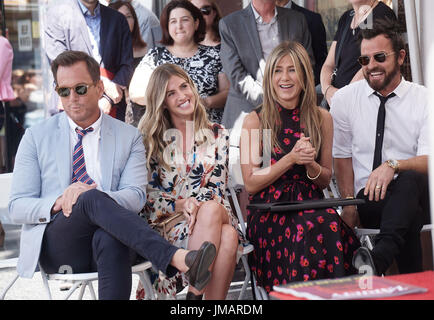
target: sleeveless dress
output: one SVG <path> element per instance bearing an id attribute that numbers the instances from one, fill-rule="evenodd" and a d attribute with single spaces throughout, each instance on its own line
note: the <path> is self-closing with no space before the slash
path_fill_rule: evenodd
<path id="1" fill-rule="evenodd" d="M 275 213 L 268 211 L 252 209 L 247 211 L 247 239 L 253 244 L 255 249 L 249 256 L 249 264 L 257 279 L 258 284 L 268 292 L 272 290 L 273 286 L 298 281 L 304 281 L 347 276 L 357 273 L 351 263 L 354 251 L 360 247 L 360 243 L 350 227 L 348 227 L 333 208 Z M 250 197 L 250 203 L 268 203 L 317 199 L 323 198 L 322 191 L 307 177 L 305 167 L 301 165 L 295 165 L 272 184 Z M 271 166 L 291 150 L 300 136 L 300 107 L 290 110 L 278 106 L 281 119 L 281 129 L 277 136 L 281 149 L 275 147 L 275 154 L 271 154 Z"/>

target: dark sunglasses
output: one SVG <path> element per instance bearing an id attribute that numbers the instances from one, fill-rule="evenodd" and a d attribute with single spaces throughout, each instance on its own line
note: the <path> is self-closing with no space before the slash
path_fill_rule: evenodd
<path id="1" fill-rule="evenodd" d="M 74 87 L 58 87 L 57 86 L 56 91 L 60 97 L 68 97 L 70 94 L 72 88 L 75 92 L 75 93 L 81 96 L 86 95 L 88 91 L 88 88 L 95 85 L 96 84 L 79 84 Z"/>
<path id="2" fill-rule="evenodd" d="M 209 6 L 205 6 L 201 8 L 200 9 L 200 10 L 203 15 L 208 15 L 212 12 L 213 8 L 212 6 L 208 5 Z"/>
<path id="3" fill-rule="evenodd" d="M 395 52 L 388 53 L 382 52 L 380 53 L 374 54 L 373 57 L 375 60 L 376 61 L 382 63 L 386 61 L 387 56 L 395 54 Z M 367 66 L 369 63 L 371 58 L 369 57 L 371 56 L 361 56 L 358 58 L 358 62 L 363 66 Z"/>

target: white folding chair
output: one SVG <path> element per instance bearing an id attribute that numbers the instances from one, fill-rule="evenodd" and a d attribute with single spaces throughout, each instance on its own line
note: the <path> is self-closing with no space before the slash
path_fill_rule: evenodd
<path id="1" fill-rule="evenodd" d="M 244 188 L 244 184 L 241 172 L 240 161 L 240 152 L 239 145 L 241 134 L 242 125 L 245 117 L 248 114 L 243 112 L 235 122 L 230 134 L 229 163 L 229 171 L 228 184 L 227 188 L 232 199 L 233 204 L 244 238 L 246 237 L 246 226 L 240 206 L 237 197 L 236 190 Z M 254 246 L 249 243 L 243 245 L 243 250 L 242 255 L 240 258 L 243 264 L 243 267 L 245 271 L 245 277 L 238 300 L 242 300 L 250 280 L 253 279 L 252 287 L 255 292 L 256 298 L 260 300 L 268 300 L 268 296 L 264 289 L 256 286 L 256 280 L 254 274 L 251 273 L 248 262 L 247 255 L 254 250 Z"/>
<path id="2" fill-rule="evenodd" d="M 370 250 L 372 250 L 374 246 L 373 239 L 371 238 L 380 233 L 380 229 L 361 228 L 355 227 L 354 231 L 356 235 L 359 239 L 361 245 L 366 247 Z M 324 189 L 323 191 L 325 198 L 339 198 L 340 196 L 337 185 L 337 183 L 334 177 L 332 177 L 331 181 L 328 188 Z M 427 224 L 422 227 L 421 232 L 428 232 L 434 230 L 434 224 Z M 341 214 L 343 208 L 338 208 L 338 213 Z"/>
<path id="3" fill-rule="evenodd" d="M 86 288 L 88 286 L 92 300 L 96 300 L 96 295 L 92 283 L 93 281 L 98 280 L 98 272 L 84 273 L 47 274 L 39 265 L 39 268 L 45 291 L 49 300 L 53 299 L 49 284 L 49 281 L 56 280 L 70 283 L 71 287 L 66 292 L 62 300 L 68 300 L 75 291 L 80 287 L 80 291 L 78 296 L 78 300 L 82 300 Z M 155 300 L 156 298 L 149 276 L 146 270 L 151 268 L 152 264 L 148 261 L 132 266 L 132 273 L 138 276 L 141 283 L 145 290 L 145 299 L 150 300 Z M 16 274 L 6 287 L 2 291 L 0 294 L 0 300 L 4 300 L 6 295 L 9 290 L 19 278 L 18 274 Z M 15 267 L 18 259 L 14 258 L 0 261 L 0 269 Z"/>
<path id="4" fill-rule="evenodd" d="M 68 299 L 73 294 L 77 288 L 81 287 L 78 299 L 81 300 L 87 286 L 89 288 L 92 299 L 97 299 L 91 282 L 98 279 L 98 273 L 96 272 L 89 273 L 65 274 L 46 274 L 40 266 L 39 267 L 45 289 L 48 297 L 51 301 L 52 297 L 51 292 L 49 287 L 48 280 L 58 280 L 70 282 L 72 285 L 70 289 L 66 292 L 64 299 Z M 0 184 L 2 192 L 0 192 L 0 215 L 3 222 L 11 223 L 8 212 L 8 201 L 12 179 L 12 173 L 0 174 Z M 146 270 L 152 267 L 151 262 L 143 262 L 132 267 L 132 273 L 138 276 L 145 290 L 145 299 L 156 299 L 151 282 Z M 11 258 L 13 259 L 0 260 L 0 269 L 5 268 L 16 268 L 18 258 Z M 3 300 L 6 294 L 19 277 L 17 273 L 7 286 L 0 292 L 0 300 Z"/>

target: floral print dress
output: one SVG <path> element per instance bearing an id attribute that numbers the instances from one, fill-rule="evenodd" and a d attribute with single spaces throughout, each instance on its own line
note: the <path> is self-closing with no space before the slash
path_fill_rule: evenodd
<path id="1" fill-rule="evenodd" d="M 346 225 L 333 208 L 294 211 L 282 213 L 273 213 L 269 211 L 249 209 L 247 213 L 247 238 L 254 246 L 254 250 L 249 256 L 249 264 L 256 277 L 258 284 L 268 292 L 272 290 L 274 285 L 285 284 L 291 282 L 341 277 L 353 274 L 357 271 L 351 265 L 353 253 L 361 245 L 352 230 Z M 250 204 L 319 199 L 323 198 L 322 191 L 307 177 L 305 167 L 301 165 L 295 165 L 272 184 L 250 197 Z M 285 155 L 291 151 L 301 134 L 300 125 L 300 107 L 290 110 L 278 106 L 281 118 L 282 128 L 278 134 L 279 148 L 274 148 L 275 154 L 271 154 L 271 166 Z"/>
<path id="2" fill-rule="evenodd" d="M 213 124 L 212 130 L 216 141 L 211 144 L 195 144 L 191 153 L 187 157 L 186 163 L 175 164 L 168 169 L 153 161 L 149 164 L 151 168 L 150 177 L 147 189 L 147 203 L 142 215 L 151 225 L 165 220 L 175 213 L 175 200 L 194 197 L 200 202 L 213 200 L 225 207 L 231 224 L 238 230 L 238 219 L 233 215 L 231 207 L 225 195 L 228 176 L 228 164 L 229 136 L 227 131 L 221 125 Z M 154 286 L 158 295 L 159 299 L 174 299 L 177 292 L 177 285 L 182 284 L 183 288 L 189 284 L 182 273 L 177 273 L 174 277 L 168 278 L 161 273 L 154 282 Z M 188 222 L 184 220 L 173 227 L 168 234 L 168 241 L 174 245 L 184 249 L 188 249 Z M 143 289 L 139 287 L 135 296 L 139 299 L 145 298 Z"/>
<path id="3" fill-rule="evenodd" d="M 223 69 L 220 57 L 220 45 L 214 47 L 199 45 L 196 53 L 191 57 L 183 58 L 174 56 L 166 47 L 156 47 L 150 50 L 141 61 L 137 68 L 142 68 L 146 66 L 154 69 L 158 66 L 165 63 L 169 63 L 177 65 L 184 69 L 195 84 L 201 99 L 216 94 L 218 91 L 218 74 L 223 73 Z M 224 108 L 211 108 L 207 110 L 208 117 L 210 122 L 221 124 L 223 115 Z"/>

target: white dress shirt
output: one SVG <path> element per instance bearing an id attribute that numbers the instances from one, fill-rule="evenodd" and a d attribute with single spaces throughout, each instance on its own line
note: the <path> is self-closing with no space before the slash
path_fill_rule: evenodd
<path id="1" fill-rule="evenodd" d="M 377 118 L 380 101 L 365 79 L 346 86 L 336 92 L 331 101 L 331 113 L 334 125 L 333 152 L 333 158 L 352 158 L 352 162 L 354 174 L 354 189 L 356 194 L 365 186 L 371 172 L 373 164 Z M 394 91 L 396 96 L 389 99 L 385 106 L 386 112 L 383 144 L 382 149 L 382 162 L 392 159 L 401 160 L 423 155 L 429 155 L 428 104 L 428 92 L 425 87 L 402 79 L 400 83 Z"/>
<path id="2" fill-rule="evenodd" d="M 88 132 L 82 139 L 83 150 L 86 168 L 87 173 L 93 180 L 97 185 L 97 189 L 101 191 L 101 176 L 102 178 L 100 162 L 101 164 L 100 153 L 100 133 L 102 117 L 102 113 L 100 113 L 99 119 L 90 126 L 94 129 L 92 132 Z M 70 127 L 70 150 L 71 160 L 73 154 L 74 148 L 78 141 L 78 137 L 75 131 L 76 127 L 82 130 L 88 128 L 82 128 L 76 125 L 73 120 L 68 117 L 67 116 Z"/>
<path id="3" fill-rule="evenodd" d="M 268 56 L 275 47 L 280 43 L 279 36 L 278 24 L 277 19 L 277 10 L 275 7 L 275 15 L 269 23 L 265 23 L 262 18 L 260 14 L 256 11 L 252 3 L 251 5 L 252 7 L 256 23 L 260 41 L 262 49 L 262 53 L 265 60 L 266 60 Z"/>

